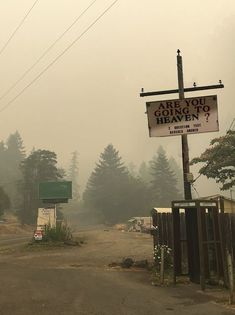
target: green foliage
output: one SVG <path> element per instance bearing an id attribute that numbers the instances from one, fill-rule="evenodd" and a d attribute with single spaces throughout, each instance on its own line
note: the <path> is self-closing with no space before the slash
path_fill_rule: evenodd
<path id="1" fill-rule="evenodd" d="M 164 271 L 167 271 L 172 270 L 173 266 L 173 256 L 172 249 L 170 248 L 166 245 L 156 245 L 154 249 L 154 260 L 157 271 L 158 272 L 160 272 L 161 265 L 161 261 L 162 249 L 164 252 Z"/>
<path id="2" fill-rule="evenodd" d="M 183 199 L 184 184 L 183 181 L 183 171 L 182 169 L 173 157 L 170 157 L 169 159 L 169 163 L 171 171 L 174 173 L 177 180 L 177 189 L 179 192 L 179 196 L 180 200 L 181 198 Z"/>
<path id="3" fill-rule="evenodd" d="M 123 221 L 134 215 L 137 215 L 141 213 L 145 214 L 148 208 L 148 197 L 146 185 L 141 180 L 130 175 L 123 163 L 118 151 L 110 144 L 105 148 L 103 153 L 101 153 L 99 163 L 97 163 L 95 168 L 90 177 L 85 191 L 83 196 L 86 207 L 91 210 L 99 216 L 101 216 L 106 223 L 115 223 Z"/>
<path id="4" fill-rule="evenodd" d="M 62 174 L 61 169 L 57 169 L 57 157 L 55 153 L 50 151 L 44 150 L 35 150 L 21 163 L 21 167 L 23 178 L 21 184 L 19 187 L 20 191 L 24 197 L 24 202 L 21 207 L 17 214 L 22 223 L 32 224 L 36 224 L 37 210 L 40 207 L 46 207 L 38 198 L 38 188 L 39 182 L 48 181 L 56 181 L 62 179 Z"/>
<path id="5" fill-rule="evenodd" d="M 143 182 L 147 184 L 148 185 L 149 185 L 152 178 L 151 177 L 151 172 L 149 164 L 145 163 L 147 162 L 142 162 L 139 168 L 139 176 Z"/>
<path id="6" fill-rule="evenodd" d="M 165 152 L 161 146 L 158 151 L 158 155 L 153 157 L 152 161 L 150 161 L 152 178 L 151 182 L 151 186 L 153 203 L 155 206 L 164 207 L 169 207 L 172 200 L 179 198 L 179 192 L 177 188 L 177 180 L 175 174 L 171 169 Z"/>
<path id="7" fill-rule="evenodd" d="M 38 182 L 43 181 L 56 180 L 60 178 L 61 178 L 61 173 L 59 169 L 57 167 L 57 157 L 55 153 L 51 151 L 45 150 L 36 150 L 31 153 L 21 164 L 21 169 L 24 177 L 25 183 L 30 185 L 36 181 Z"/>
<path id="8" fill-rule="evenodd" d="M 43 239 L 43 241 L 48 242 L 63 242 L 72 240 L 72 233 L 70 228 L 65 224 L 61 222 L 57 222 L 57 223 L 56 227 L 52 227 L 47 225 L 45 228 Z"/>
<path id="9" fill-rule="evenodd" d="M 136 166 L 133 162 L 130 162 L 128 165 L 128 172 L 129 172 L 131 176 L 136 177 L 137 177 Z"/>
<path id="10" fill-rule="evenodd" d="M 207 149 L 202 153 L 200 157 L 196 157 L 191 161 L 191 165 L 199 163 L 206 163 L 199 171 L 200 174 L 204 175 L 208 178 L 216 179 L 216 182 L 221 184 L 221 190 L 227 190 L 233 187 L 235 183 L 235 131 L 230 130 L 227 134 L 221 137 L 213 139 L 211 142 L 211 147 Z"/>
<path id="11" fill-rule="evenodd" d="M 2 141 L 0 144 L 0 185 L 4 186 L 4 189 L 9 197 L 11 202 L 11 207 L 17 208 L 21 202 L 21 196 L 19 193 L 17 185 L 21 179 L 21 172 L 19 167 L 21 162 L 25 157 L 25 154 L 22 140 L 20 134 L 16 131 L 15 133 L 10 135 L 5 143 Z"/>
<path id="12" fill-rule="evenodd" d="M 8 196 L 5 192 L 3 188 L 1 186 L 0 189 L 0 216 L 4 214 L 4 210 L 9 209 L 10 205 L 10 200 Z"/>

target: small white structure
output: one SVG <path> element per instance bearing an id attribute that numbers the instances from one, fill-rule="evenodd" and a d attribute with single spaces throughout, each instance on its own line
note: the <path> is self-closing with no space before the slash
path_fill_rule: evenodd
<path id="1" fill-rule="evenodd" d="M 170 208 L 164 208 L 154 207 L 156 208 L 152 208 L 159 213 L 171 213 L 172 209 Z"/>
<path id="2" fill-rule="evenodd" d="M 133 217 L 129 220 L 128 221 L 128 231 L 134 231 L 141 232 L 145 231 L 150 230 L 150 229 L 152 225 L 152 218 L 150 217 Z"/>

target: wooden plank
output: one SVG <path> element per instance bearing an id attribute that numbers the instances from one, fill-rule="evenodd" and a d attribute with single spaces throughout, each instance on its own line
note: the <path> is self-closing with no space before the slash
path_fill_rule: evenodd
<path id="1" fill-rule="evenodd" d="M 201 289 L 204 290 L 205 290 L 205 267 L 204 254 L 203 245 L 202 240 L 203 242 L 202 229 L 202 210 L 198 205 L 197 209 L 197 213 L 198 229 L 198 233 L 199 249 L 200 267 L 200 281 Z"/>
<path id="2" fill-rule="evenodd" d="M 173 246 L 173 235 L 172 231 L 173 233 L 172 226 L 172 215 L 173 214 L 169 213 L 167 215 L 167 222 L 168 238 L 168 244 L 167 244 L 169 248 L 170 246 L 171 250 Z"/>
<path id="3" fill-rule="evenodd" d="M 204 261 L 205 277 L 208 279 L 210 277 L 209 266 L 209 258 L 208 247 L 208 243 L 206 227 L 206 222 L 207 218 L 206 211 L 205 207 L 203 210 L 201 207 L 201 219 L 202 237 L 203 248 L 204 256 Z"/>
<path id="4" fill-rule="evenodd" d="M 180 236 L 180 222 L 179 209 L 174 209 L 173 212 L 173 235 L 174 239 L 173 246 L 174 267 L 174 276 L 176 279 L 176 276 L 181 275 L 181 255 Z"/>
<path id="5" fill-rule="evenodd" d="M 159 230 L 158 237 L 158 241 L 157 241 L 159 245 L 162 245 L 162 216 L 159 212 L 158 217 L 158 232 Z"/>

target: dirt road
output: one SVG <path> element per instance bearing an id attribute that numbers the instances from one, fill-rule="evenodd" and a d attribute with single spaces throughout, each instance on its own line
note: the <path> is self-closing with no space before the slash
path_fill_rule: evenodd
<path id="1" fill-rule="evenodd" d="M 149 272 L 141 270 L 123 270 L 115 268 L 109 268 L 108 264 L 114 261 L 121 261 L 123 257 L 131 257 L 135 259 L 152 259 L 152 241 L 150 235 L 117 231 L 111 230 L 107 231 L 101 230 L 82 231 L 79 235 L 86 239 L 86 243 L 81 247 L 73 247 L 50 250 L 29 250 L 21 249 L 10 251 L 0 251 L 0 277 L 1 281 L 0 292 L 0 315 L 7 315 L 77 315 L 152 315 L 161 314 L 192 315 L 201 314 L 225 315 L 234 314 L 226 308 L 213 302 L 204 294 L 199 292 L 199 287 L 194 285 L 188 285 L 172 287 L 160 287 L 152 286 Z"/>

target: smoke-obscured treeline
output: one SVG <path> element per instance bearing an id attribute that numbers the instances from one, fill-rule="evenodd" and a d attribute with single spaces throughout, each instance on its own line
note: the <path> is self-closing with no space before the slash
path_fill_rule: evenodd
<path id="1" fill-rule="evenodd" d="M 166 153 L 162 147 L 159 147 L 156 154 L 151 161 L 143 162 L 138 168 L 131 162 L 125 163 L 118 151 L 112 144 L 109 144 L 100 155 L 88 180 L 83 195 L 79 183 L 79 169 L 83 166 L 79 164 L 79 155 L 76 151 L 72 153 L 70 163 L 68 170 L 64 170 L 58 166 L 56 153 L 48 150 L 34 148 L 27 156 L 20 133 L 16 132 L 10 135 L 6 141 L 0 143 L 0 215 L 4 212 L 10 211 L 18 216 L 20 222 L 28 224 L 36 224 L 37 208 L 44 206 L 38 199 L 38 184 L 42 181 L 73 180 L 73 199 L 67 207 L 63 207 L 68 211 L 72 211 L 75 214 L 80 212 L 87 213 L 89 216 L 98 218 L 102 222 L 113 223 L 122 222 L 133 216 L 138 216 L 149 215 L 149 211 L 153 206 L 162 207 L 166 207 L 170 206 L 170 201 L 174 199 L 182 198 L 182 171 L 176 162 L 173 157 L 168 158 Z"/>

